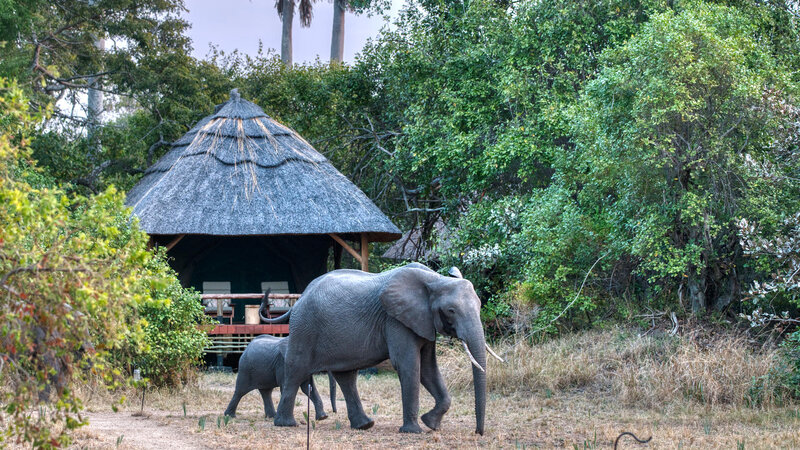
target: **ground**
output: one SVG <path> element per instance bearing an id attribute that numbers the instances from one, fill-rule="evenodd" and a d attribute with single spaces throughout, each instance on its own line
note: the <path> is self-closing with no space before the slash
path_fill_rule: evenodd
<path id="1" fill-rule="evenodd" d="M 621 431 L 630 431 L 643 438 L 653 437 L 648 445 L 635 444 L 628 436 L 621 439 L 620 448 L 800 448 L 800 411 L 797 407 L 762 409 L 735 407 L 713 407 L 684 403 L 672 407 L 640 409 L 619 405 L 615 398 L 598 393 L 578 390 L 559 392 L 517 392 L 509 395 L 489 394 L 485 436 L 474 435 L 473 395 L 470 389 L 452 389 L 453 403 L 439 430 L 413 435 L 397 433 L 402 421 L 399 383 L 395 373 L 383 372 L 376 375 L 359 377 L 359 388 L 365 411 L 375 419 L 375 426 L 365 432 L 349 429 L 343 398 L 339 395 L 337 414 L 329 411 L 327 377 L 318 376 L 316 382 L 321 390 L 330 418 L 313 424 L 310 436 L 311 448 L 457 448 L 476 447 L 499 448 L 609 448 Z M 226 424 L 221 415 L 234 390 L 235 374 L 204 373 L 195 385 L 179 390 L 147 391 L 143 414 L 139 414 L 141 406 L 140 392 L 130 392 L 128 400 L 114 413 L 107 397 L 90 399 L 87 411 L 90 424 L 75 433 L 74 448 L 162 449 L 166 447 L 183 449 L 224 448 L 297 448 L 306 445 L 305 411 L 307 398 L 299 393 L 294 416 L 304 425 L 294 428 L 274 427 L 271 420 L 265 420 L 260 398 L 255 391 L 245 396 L 240 404 L 237 417 Z M 424 391 L 421 395 L 421 411 L 426 412 L 432 405 L 432 398 Z M 275 405 L 280 397 L 277 390 L 273 394 Z M 468 361 L 463 369 L 469 372 Z"/>

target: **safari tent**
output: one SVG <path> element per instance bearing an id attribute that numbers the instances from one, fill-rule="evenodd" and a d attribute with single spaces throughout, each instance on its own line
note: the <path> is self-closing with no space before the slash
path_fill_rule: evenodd
<path id="1" fill-rule="evenodd" d="M 199 122 L 172 146 L 168 152 L 146 171 L 143 177 L 129 193 L 126 201 L 155 246 L 165 246 L 182 283 L 207 294 L 261 293 L 269 287 L 273 293 L 301 293 L 311 280 L 326 272 L 330 251 L 337 267 L 344 249 L 361 262 L 362 270 L 368 270 L 369 242 L 392 241 L 401 236 L 400 230 L 350 181 L 296 132 L 272 119 L 258 106 L 241 98 L 234 88 L 229 100 Z M 232 324 L 243 322 L 244 305 L 235 302 L 230 308 Z"/>

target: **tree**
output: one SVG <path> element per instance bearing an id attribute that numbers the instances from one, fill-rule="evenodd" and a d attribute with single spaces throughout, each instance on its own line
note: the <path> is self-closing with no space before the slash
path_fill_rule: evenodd
<path id="1" fill-rule="evenodd" d="M 52 108 L 47 127 L 43 127 L 52 139 L 34 141 L 35 157 L 65 182 L 83 186 L 89 191 L 99 192 L 103 175 L 115 172 L 134 174 L 143 168 L 133 164 L 125 150 L 111 145 L 100 147 L 98 143 L 117 131 L 99 121 L 103 101 L 113 103 L 118 113 L 147 111 L 150 127 L 131 139 L 146 147 L 140 152 L 154 156 L 174 137 L 178 136 L 212 104 L 208 97 L 215 95 L 203 86 L 208 66 L 191 59 L 188 39 L 183 33 L 187 24 L 177 16 L 183 6 L 182 0 L 46 2 L 37 0 L 32 2 L 7 2 L 0 10 L 0 57 L 0 74 L 18 80 L 34 107 L 43 111 Z M 192 97 L 204 97 L 203 108 L 192 105 L 194 114 L 186 118 L 186 107 Z M 104 41 L 111 45 L 106 51 L 98 44 Z M 87 93 L 90 100 L 88 108 L 83 98 Z"/>
<path id="2" fill-rule="evenodd" d="M 65 194 L 53 179 L 42 173 L 31 160 L 29 145 L 32 131 L 41 124 L 42 117 L 28 114 L 28 101 L 16 84 L 0 77 L 0 321 L 0 396 L 3 406 L 3 426 L 0 432 L 0 447 L 10 441 L 47 449 L 68 445 L 70 431 L 87 423 L 75 385 L 81 383 L 114 388 L 131 376 L 130 363 L 135 362 L 153 381 L 167 383 L 185 376 L 186 370 L 198 362 L 208 338 L 197 325 L 205 321 L 198 295 L 181 287 L 162 254 L 152 254 L 147 247 L 148 237 L 130 217 L 130 209 L 124 207 L 124 196 L 112 187 L 92 197 Z"/>
<path id="3" fill-rule="evenodd" d="M 281 59 L 284 65 L 289 66 L 293 65 L 292 48 L 292 26 L 295 4 L 295 0 L 276 0 L 275 6 L 282 22 L 281 55 Z M 312 4 L 314 0 L 300 0 L 299 6 L 300 20 L 301 26 L 305 27 L 309 27 L 313 17 Z"/>
<path id="4" fill-rule="evenodd" d="M 331 45 L 330 62 L 336 62 L 340 63 L 343 61 L 345 26 L 345 13 L 348 11 L 358 14 L 362 13 L 377 14 L 391 7 L 391 0 L 333 0 L 333 19 Z"/>
<path id="5" fill-rule="evenodd" d="M 668 12 L 652 17 L 639 33 L 622 46 L 604 53 L 604 69 L 586 87 L 581 104 L 576 108 L 572 128 L 577 145 L 576 152 L 564 152 L 556 163 L 560 179 L 573 189 L 586 212 L 595 211 L 606 225 L 608 246 L 638 259 L 638 272 L 646 275 L 652 283 L 677 286 L 678 297 L 686 298 L 694 313 L 723 309 L 740 295 L 741 273 L 737 268 L 742 252 L 737 235 L 737 216 L 753 212 L 752 206 L 771 199 L 774 192 L 753 181 L 747 168 L 747 159 L 770 158 L 775 129 L 782 126 L 776 110 L 767 100 L 772 94 L 785 99 L 791 90 L 786 72 L 765 47 L 755 42 L 756 28 L 753 22 L 734 8 L 691 3 L 679 13 Z"/>
<path id="6" fill-rule="evenodd" d="M 343 62 L 344 42 L 345 12 L 346 10 L 346 0 L 333 0 L 333 19 L 331 44 L 330 62 Z"/>
<path id="7" fill-rule="evenodd" d="M 87 109 L 86 113 L 87 121 L 87 138 L 89 145 L 89 159 L 93 160 L 100 151 L 101 143 L 99 139 L 98 133 L 102 123 L 102 115 L 104 107 L 103 103 L 104 99 L 102 87 L 102 77 L 98 76 L 88 77 Z M 101 51 L 105 51 L 105 41 L 102 37 L 96 39 L 95 46 Z"/>
<path id="8" fill-rule="evenodd" d="M 1 49 L 0 73 L 15 77 L 33 96 L 31 100 L 34 105 L 43 109 L 50 105 L 55 105 L 55 117 L 85 124 L 86 111 L 74 111 L 81 93 L 85 93 L 93 85 L 97 91 L 126 95 L 107 82 L 114 76 L 124 76 L 120 66 L 127 62 L 137 62 L 169 47 L 187 48 L 188 40 L 182 33 L 187 25 L 176 16 L 183 7 L 182 0 L 150 0 L 142 2 L 133 0 L 76 2 L 72 1 L 54 2 L 37 0 L 24 2 L 14 1 L 0 9 L 0 41 L 8 42 Z M 108 53 L 100 43 L 104 38 L 116 44 Z M 130 70 L 134 63 L 125 68 Z M 66 102 L 70 107 L 62 107 Z"/>

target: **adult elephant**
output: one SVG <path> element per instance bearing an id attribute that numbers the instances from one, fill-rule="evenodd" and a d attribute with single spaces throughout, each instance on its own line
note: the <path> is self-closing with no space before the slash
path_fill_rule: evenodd
<path id="1" fill-rule="evenodd" d="M 471 283 L 461 277 L 456 268 L 450 272 L 453 277 L 441 276 L 424 265 L 413 263 L 403 267 L 376 274 L 352 270 L 335 270 L 312 281 L 296 304 L 283 316 L 273 319 L 261 318 L 270 323 L 289 323 L 288 350 L 286 354 L 286 373 L 274 425 L 279 426 L 296 426 L 293 411 L 298 385 L 314 373 L 331 370 L 345 397 L 351 428 L 368 429 L 375 423 L 364 412 L 356 387 L 357 371 L 390 359 L 398 374 L 401 385 L 403 409 L 403 425 L 399 432 L 418 433 L 422 431 L 418 423 L 420 381 L 435 399 L 434 408 L 422 416 L 422 421 L 431 429 L 438 429 L 443 416 L 449 408 L 451 399 L 436 362 L 435 343 L 437 332 L 462 340 L 472 363 L 475 398 L 476 432 L 483 435 L 484 426 L 486 387 L 486 344 L 479 314 L 480 302 Z"/>

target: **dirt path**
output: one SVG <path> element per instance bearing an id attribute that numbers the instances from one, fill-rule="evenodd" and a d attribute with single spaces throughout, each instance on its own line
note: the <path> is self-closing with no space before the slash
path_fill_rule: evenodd
<path id="1" fill-rule="evenodd" d="M 746 448 L 800 448 L 800 411 L 795 407 L 763 410 L 747 408 L 708 408 L 689 404 L 657 409 L 622 407 L 614 399 L 590 393 L 575 392 L 556 395 L 542 395 L 534 393 L 494 394 L 489 396 L 487 407 L 487 432 L 485 436 L 474 435 L 474 405 L 471 392 L 452 391 L 453 402 L 440 430 L 414 435 L 397 433 L 402 417 L 398 380 L 393 374 L 360 379 L 361 397 L 368 414 L 375 419 L 375 427 L 365 431 L 350 430 L 345 411 L 341 409 L 327 420 L 312 423 L 311 447 L 321 449 L 382 448 L 420 449 L 425 448 L 609 448 L 621 431 L 632 431 L 644 438 L 654 436 L 646 447 L 626 439 L 620 448 L 735 448 L 744 444 Z M 225 423 L 221 415 L 229 401 L 235 376 L 229 375 L 205 375 L 198 386 L 177 391 L 154 391 L 148 394 L 144 417 L 135 415 L 141 407 L 136 394 L 132 392 L 117 414 L 110 410 L 111 400 L 91 402 L 88 413 L 89 425 L 76 431 L 73 447 L 77 449 L 172 449 L 291 449 L 304 447 L 306 443 L 306 426 L 291 428 L 274 427 L 271 420 L 265 420 L 261 398 L 253 392 L 242 399 L 236 418 Z M 295 408 L 295 418 L 302 423 L 305 406 L 300 396 Z M 429 395 L 421 396 L 420 411 L 426 411 L 434 405 Z M 321 378 L 317 382 L 327 399 L 327 381 Z M 273 393 L 273 402 L 278 403 L 278 391 Z"/>
<path id="2" fill-rule="evenodd" d="M 100 448 L 107 448 L 119 445 L 119 449 L 145 449 L 160 450 L 166 447 L 173 449 L 209 449 L 218 447 L 208 442 L 207 436 L 184 432 L 174 419 L 169 417 L 152 415 L 136 416 L 129 412 L 98 412 L 88 414 L 89 426 L 82 429 L 80 433 L 87 439 L 82 441 L 83 445 L 89 444 L 89 448 L 93 448 L 95 443 Z"/>

